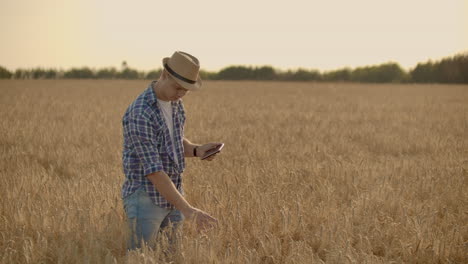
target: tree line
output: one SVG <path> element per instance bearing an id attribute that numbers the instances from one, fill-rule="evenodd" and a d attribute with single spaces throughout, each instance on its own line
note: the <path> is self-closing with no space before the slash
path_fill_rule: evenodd
<path id="1" fill-rule="evenodd" d="M 202 79 L 209 80 L 260 80 L 283 81 L 338 81 L 349 82 L 398 83 L 410 82 L 425 83 L 468 83 L 468 52 L 449 57 L 436 61 L 428 61 L 423 63 L 419 63 L 412 69 L 406 72 L 398 63 L 390 62 L 372 66 L 358 67 L 353 69 L 349 68 L 344 68 L 331 71 L 321 72 L 317 70 L 302 69 L 282 71 L 269 66 L 261 66 L 257 67 L 249 66 L 231 66 L 224 68 L 217 72 L 211 72 L 202 70 L 200 73 Z M 124 60 L 120 71 L 113 67 L 97 69 L 92 69 L 88 67 L 72 68 L 66 71 L 62 70 L 38 68 L 28 69 L 18 69 L 12 72 L 0 66 L 0 78 L 5 79 L 157 79 L 163 69 L 157 69 L 146 72 L 137 70 L 129 67 Z"/>

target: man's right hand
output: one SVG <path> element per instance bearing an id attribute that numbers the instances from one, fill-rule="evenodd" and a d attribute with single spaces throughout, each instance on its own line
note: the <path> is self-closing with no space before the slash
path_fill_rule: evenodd
<path id="1" fill-rule="evenodd" d="M 202 231 L 214 227 L 218 221 L 205 212 L 196 208 L 192 207 L 178 191 L 173 183 L 169 177 L 164 171 L 159 171 L 154 173 L 147 175 L 147 177 L 153 184 L 163 197 L 181 211 L 181 212 L 187 220 L 195 222 L 197 231 Z"/>
<path id="2" fill-rule="evenodd" d="M 207 213 L 199 209 L 192 207 L 183 211 L 182 212 L 182 213 L 186 219 L 186 220 L 195 222 L 197 231 L 203 231 L 214 227 L 217 225 L 218 221 L 217 219 L 211 216 Z"/>

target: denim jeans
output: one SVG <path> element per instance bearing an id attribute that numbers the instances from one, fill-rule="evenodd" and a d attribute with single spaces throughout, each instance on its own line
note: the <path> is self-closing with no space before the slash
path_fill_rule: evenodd
<path id="1" fill-rule="evenodd" d="M 149 196 L 146 192 L 143 187 L 139 187 L 136 191 L 123 199 L 124 209 L 126 214 L 129 231 L 129 236 L 127 240 L 127 250 L 133 250 L 142 247 L 142 241 L 150 247 L 154 249 L 156 245 L 156 239 L 159 233 L 165 228 L 169 226 L 173 230 L 167 230 L 169 243 L 173 245 L 176 243 L 176 230 L 181 224 L 184 218 L 180 211 L 162 208 L 153 203 Z"/>

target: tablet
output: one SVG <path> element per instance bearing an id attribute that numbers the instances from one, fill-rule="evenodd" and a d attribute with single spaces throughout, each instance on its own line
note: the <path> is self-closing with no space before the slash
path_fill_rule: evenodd
<path id="1" fill-rule="evenodd" d="M 221 144 L 214 148 L 207 151 L 203 157 L 201 157 L 201 160 L 203 160 L 217 153 L 219 153 L 224 146 L 224 143 L 221 143 Z"/>

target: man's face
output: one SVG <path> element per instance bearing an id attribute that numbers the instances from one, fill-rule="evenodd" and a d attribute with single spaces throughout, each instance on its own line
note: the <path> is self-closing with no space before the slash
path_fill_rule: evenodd
<path id="1" fill-rule="evenodd" d="M 173 78 L 173 77 L 166 73 L 165 79 L 164 82 L 164 98 L 160 98 L 168 101 L 176 101 L 183 97 L 187 92 L 188 94 L 188 90 L 179 85 Z"/>

